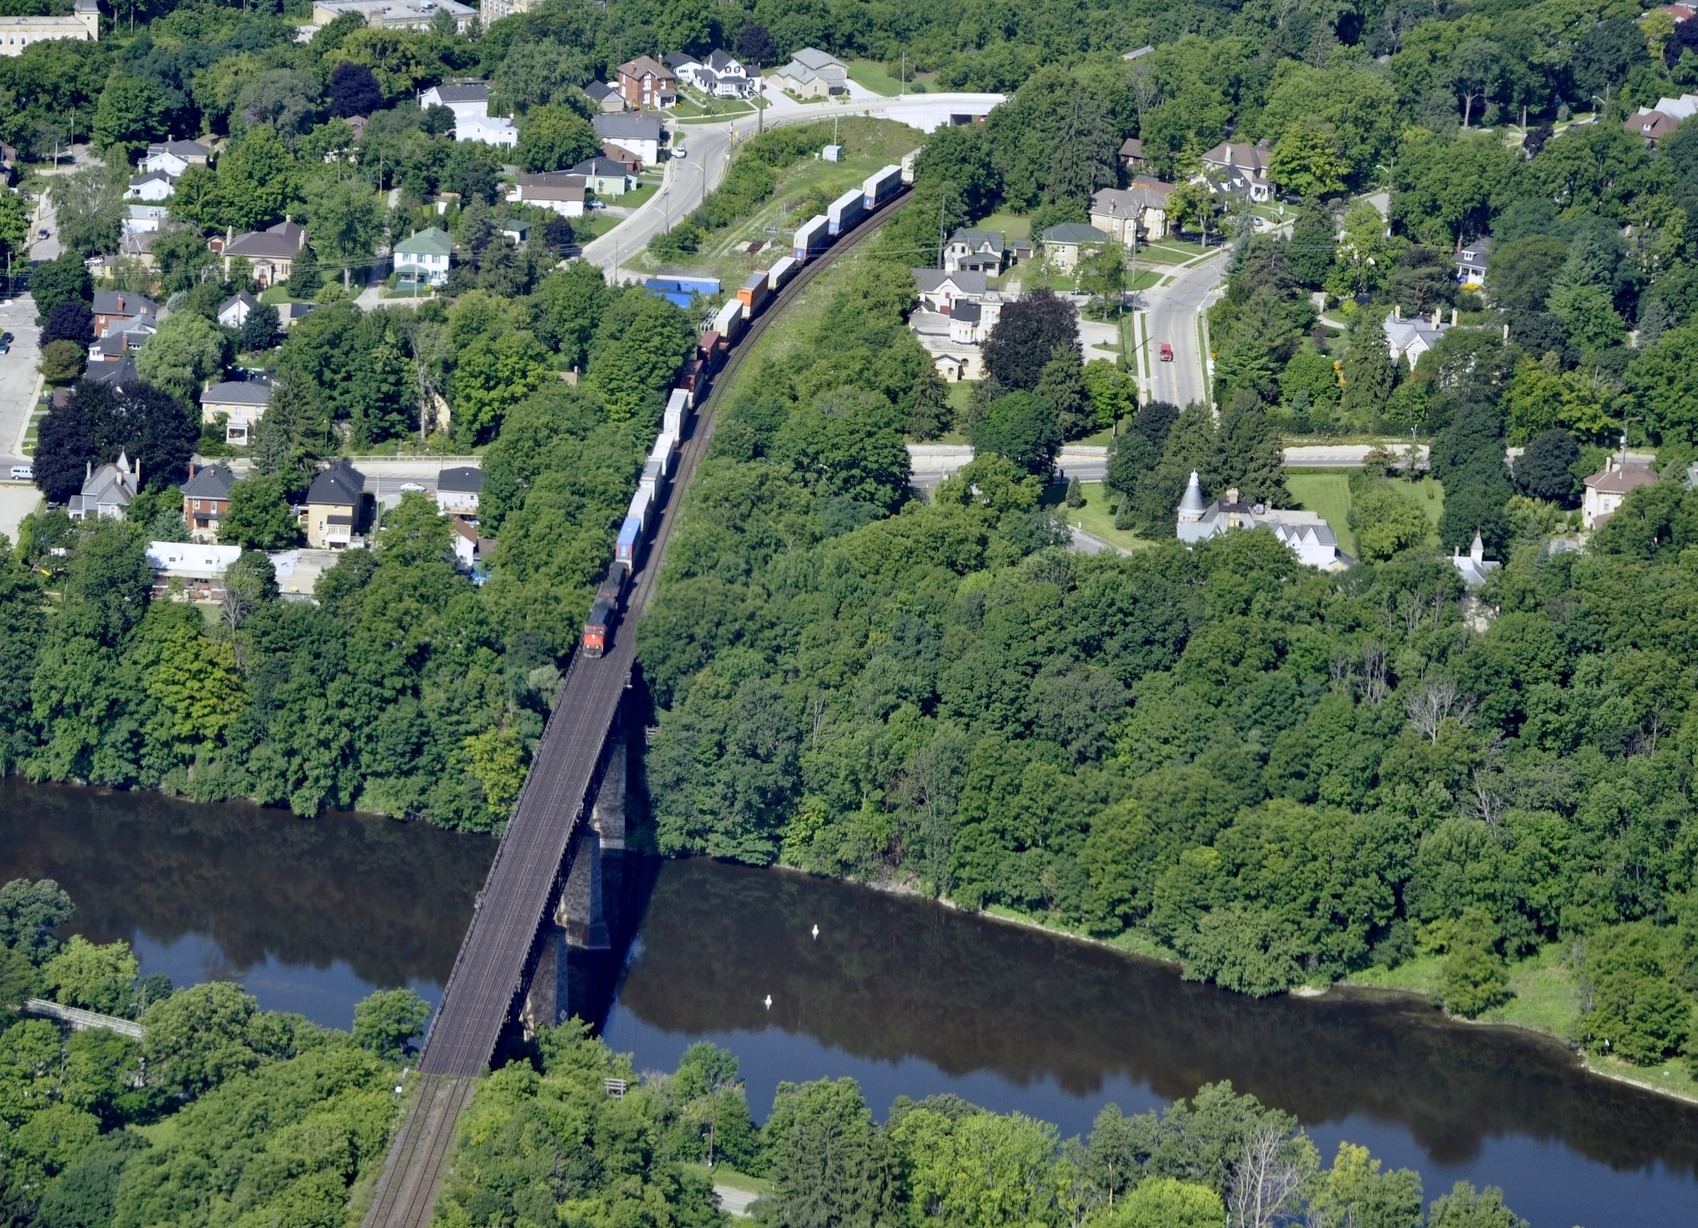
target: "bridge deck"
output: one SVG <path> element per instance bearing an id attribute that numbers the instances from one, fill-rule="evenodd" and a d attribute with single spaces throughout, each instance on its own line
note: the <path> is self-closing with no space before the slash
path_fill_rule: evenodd
<path id="1" fill-rule="evenodd" d="M 637 622 L 650 601 L 685 489 L 711 441 L 715 420 L 709 410 L 780 306 L 794 299 L 817 274 L 876 230 L 907 198 L 898 197 L 808 264 L 753 323 L 719 375 L 683 448 L 677 473 L 660 507 L 660 519 L 611 645 L 600 660 L 575 654 L 512 818 L 493 862 L 420 1058 L 420 1070 L 456 1092 L 448 1102 L 443 1091 L 421 1092 L 394 1141 L 364 1223 L 367 1228 L 423 1228 L 428 1224 L 453 1134 L 453 1121 L 470 1094 L 471 1080 L 488 1069 L 522 986 L 527 963 L 578 822 L 587 817 L 606 740 L 633 667 Z M 445 1120 L 431 1115 L 428 1130 L 422 1116 L 436 1113 L 428 1106 L 453 1104 Z"/>

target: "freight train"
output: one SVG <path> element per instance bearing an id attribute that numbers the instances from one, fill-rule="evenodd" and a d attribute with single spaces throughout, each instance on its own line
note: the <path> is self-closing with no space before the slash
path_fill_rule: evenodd
<path id="1" fill-rule="evenodd" d="M 647 462 L 616 539 L 614 556 L 595 597 L 583 630 L 582 651 L 589 658 L 604 655 L 629 593 L 631 582 L 655 525 L 697 406 L 704 401 L 712 376 L 752 320 L 767 308 L 802 267 L 896 197 L 912 180 L 911 160 L 901 165 L 889 165 L 867 178 L 860 189 L 850 191 L 833 201 L 827 213 L 808 219 L 795 233 L 790 254 L 777 261 L 768 271 L 752 273 L 732 298 L 726 301 L 700 336 L 696 354 L 681 368 L 666 408 L 661 431 Z M 687 293 L 681 284 L 650 288 Z"/>

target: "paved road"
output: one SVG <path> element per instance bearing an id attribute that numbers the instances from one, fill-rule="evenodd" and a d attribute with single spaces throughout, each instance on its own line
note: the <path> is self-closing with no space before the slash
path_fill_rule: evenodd
<path id="1" fill-rule="evenodd" d="M 755 1193 L 716 1183 L 713 1188 L 722 1210 L 735 1217 L 749 1217 L 752 1204 L 761 1196 Z"/>
<path id="2" fill-rule="evenodd" d="M 28 293 L 12 299 L 0 299 L 0 331 L 12 336 L 8 352 L 0 357 L 0 455 L 0 477 L 4 477 L 17 458 L 28 455 L 22 448 L 39 382 L 37 370 L 39 330 L 35 322 L 35 303 Z"/>
<path id="3" fill-rule="evenodd" d="M 1226 263 L 1225 250 L 1179 273 L 1171 283 L 1143 292 L 1147 307 L 1148 347 L 1139 359 L 1147 375 L 1146 396 L 1183 407 L 1191 402 L 1208 400 L 1207 357 L 1201 347 L 1198 324 L 1202 314 L 1217 296 Z M 1173 345 L 1174 361 L 1160 362 L 1158 356 L 1161 343 Z"/>
<path id="4" fill-rule="evenodd" d="M 973 448 L 968 445 L 942 444 L 908 444 L 914 486 L 930 487 L 965 466 L 973 457 Z M 1374 445 L 1347 444 L 1343 445 L 1301 445 L 1284 448 L 1284 465 L 1290 468 L 1359 468 Z M 1064 446 L 1057 460 L 1058 475 L 1078 478 L 1082 481 L 1101 481 L 1106 471 L 1109 448 L 1102 446 L 1073 444 Z M 1424 460 L 1429 452 L 1426 444 L 1418 447 L 1418 455 Z M 1384 445 L 1399 451 L 1404 445 L 1389 443 Z"/>
<path id="5" fill-rule="evenodd" d="M 675 138 L 681 138 L 687 156 L 666 161 L 662 188 L 620 224 L 584 247 L 581 257 L 605 270 L 613 282 L 639 276 L 622 263 L 699 205 L 703 197 L 723 180 L 733 145 L 754 135 L 758 129 L 816 122 L 838 116 L 866 115 L 900 120 L 928 132 L 960 113 L 982 115 L 1003 99 L 999 94 L 919 94 L 882 98 L 865 98 L 828 106 L 798 104 L 781 95 L 774 96 L 763 120 L 749 114 L 718 124 L 674 124 Z"/>

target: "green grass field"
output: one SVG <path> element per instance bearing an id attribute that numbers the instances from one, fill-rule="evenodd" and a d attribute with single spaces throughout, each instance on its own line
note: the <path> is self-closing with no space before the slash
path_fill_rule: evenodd
<path id="1" fill-rule="evenodd" d="M 902 92 L 902 83 L 889 72 L 881 62 L 867 59 L 855 59 L 847 62 L 848 74 L 851 80 L 872 92 L 884 96 L 894 96 Z"/>
<path id="2" fill-rule="evenodd" d="M 1096 537 L 1126 549 L 1135 550 L 1152 544 L 1131 530 L 1117 529 L 1114 525 L 1114 514 L 1101 482 L 1082 482 L 1081 486 L 1085 502 L 1081 508 L 1061 508 L 1068 523 Z"/>
<path id="3" fill-rule="evenodd" d="M 1024 215 L 1007 212 L 999 212 L 992 214 L 975 224 L 975 229 L 990 231 L 1001 231 L 1009 241 L 1029 236 L 1031 227 L 1030 218 Z"/>
<path id="4" fill-rule="evenodd" d="M 1300 507 L 1319 513 L 1332 528 L 1342 549 L 1354 555 L 1356 549 L 1354 536 L 1349 527 L 1348 517 L 1351 501 L 1348 471 L 1331 472 L 1288 472 L 1286 476 L 1287 487 Z"/>

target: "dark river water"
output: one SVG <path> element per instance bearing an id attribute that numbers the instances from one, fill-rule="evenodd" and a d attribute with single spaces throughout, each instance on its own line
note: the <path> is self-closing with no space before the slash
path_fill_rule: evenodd
<path id="1" fill-rule="evenodd" d="M 1019 1110 L 1080 1134 L 1105 1102 L 1140 1112 L 1222 1079 L 1298 1116 L 1329 1160 L 1340 1139 L 1366 1144 L 1387 1166 L 1419 1169 L 1429 1200 L 1459 1179 L 1502 1186 L 1508 1203 L 1537 1228 L 1698 1226 L 1698 1108 L 1583 1074 L 1567 1049 L 1511 1030 L 1457 1025 L 1407 997 L 1348 994 L 1257 1001 L 1182 982 L 1171 968 L 1043 933 L 839 883 L 699 861 L 659 863 L 630 856 L 609 860 L 608 884 L 621 885 L 620 950 L 584 963 L 578 1008 L 597 1018 L 614 1048 L 634 1052 L 639 1068 L 670 1068 L 691 1041 L 711 1038 L 738 1053 L 755 1115 L 763 1117 L 778 1082 L 852 1074 L 879 1115 L 896 1096 L 951 1091 L 996 1110 Z M 181 984 L 214 977 L 240 980 L 266 1005 L 346 1028 L 355 1002 L 373 988 L 409 985 L 436 1000 L 495 846 L 488 839 L 346 815 L 305 822 L 272 811 L 0 781 L 0 878 L 53 876 L 79 904 L 70 928 L 98 941 L 128 938 L 147 972 L 163 972 Z"/>

